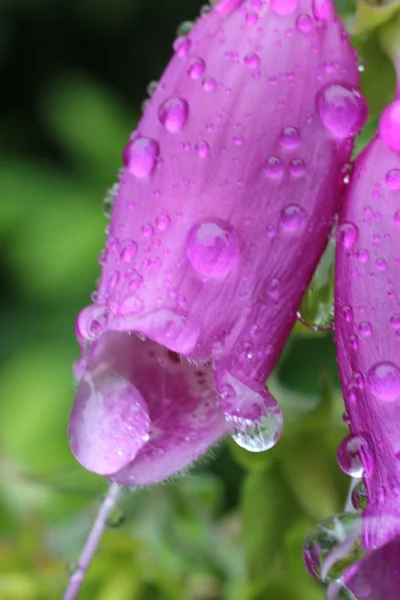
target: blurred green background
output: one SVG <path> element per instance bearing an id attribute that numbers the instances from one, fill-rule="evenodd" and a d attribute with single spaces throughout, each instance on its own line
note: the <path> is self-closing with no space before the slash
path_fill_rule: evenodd
<path id="1" fill-rule="evenodd" d="M 148 82 L 159 77 L 171 53 L 171 46 L 179 22 L 198 16 L 201 2 L 190 0 L 0 0 L 0 252 L 1 308 L 0 320 L 0 600 L 53 600 L 59 598 L 108 484 L 101 478 L 87 474 L 72 458 L 66 441 L 66 425 L 73 396 L 71 365 L 79 352 L 73 337 L 73 322 L 78 311 L 87 304 L 100 270 L 96 259 L 104 242 L 105 219 L 101 201 L 105 189 L 115 181 L 123 147 L 140 114 L 140 108 Z M 282 440 L 274 449 L 259 455 L 250 454 L 225 440 L 185 476 L 147 490 L 123 493 L 80 595 L 81 600 L 323 600 L 323 588 L 309 577 L 302 564 L 302 545 L 313 522 L 342 510 L 348 483 L 336 464 L 335 449 L 345 431 L 331 335 L 311 333 L 299 324 L 289 343 L 271 386 L 284 408 L 286 424 Z M 378 113 L 394 92 L 394 72 L 381 48 L 376 23 L 391 17 L 392 8 L 380 19 L 367 9 L 354 40 L 360 52 L 363 87 L 370 105 L 370 119 L 358 144 L 359 150 L 375 129 Z M 348 27 L 354 27 L 355 5 L 342 0 L 339 7 Z M 309 299 L 311 312 L 317 294 L 311 289 Z"/>

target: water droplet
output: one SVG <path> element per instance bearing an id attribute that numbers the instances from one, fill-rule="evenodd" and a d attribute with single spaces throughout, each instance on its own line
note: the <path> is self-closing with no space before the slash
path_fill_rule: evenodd
<path id="1" fill-rule="evenodd" d="M 280 222 L 283 229 L 289 232 L 296 232 L 300 230 L 305 225 L 306 219 L 306 213 L 304 209 L 298 205 L 294 204 L 285 207 L 281 214 Z"/>
<path id="2" fill-rule="evenodd" d="M 200 142 L 198 142 L 195 147 L 196 154 L 201 158 L 205 158 L 210 155 L 209 154 L 210 152 L 210 148 L 208 143 L 204 141 Z"/>
<path id="3" fill-rule="evenodd" d="M 360 334 L 364 337 L 368 337 L 371 335 L 372 331 L 372 325 L 368 322 L 364 321 L 362 322 L 361 322 L 359 326 L 359 330 Z"/>
<path id="4" fill-rule="evenodd" d="M 235 266 L 239 257 L 239 244 L 236 232 L 230 224 L 221 220 L 204 221 L 193 227 L 189 234 L 187 242 L 187 254 L 189 261 L 195 270 L 204 275 L 214 277 L 219 277 L 226 276 Z"/>
<path id="5" fill-rule="evenodd" d="M 251 69 L 254 69 L 259 68 L 260 64 L 260 59 L 258 55 L 254 53 L 248 53 L 244 58 L 244 62 L 245 66 Z"/>
<path id="6" fill-rule="evenodd" d="M 183 21 L 177 28 L 176 33 L 178 37 L 183 37 L 187 35 L 192 29 L 194 25 L 195 24 L 191 21 Z"/>
<path id="7" fill-rule="evenodd" d="M 203 18 L 208 15 L 211 11 L 211 6 L 207 5 L 203 5 L 200 10 L 200 16 Z"/>
<path id="8" fill-rule="evenodd" d="M 298 0 L 271 0 L 271 7 L 274 12 L 279 15 L 288 15 L 293 13 L 297 8 L 298 4 Z"/>
<path id="9" fill-rule="evenodd" d="M 155 140 L 148 138 L 137 138 L 134 140 L 129 142 L 125 148 L 123 154 L 123 162 L 128 172 L 138 178 L 142 178 L 151 175 L 155 166 L 159 151 L 159 145 Z"/>
<path id="10" fill-rule="evenodd" d="M 161 231 L 165 231 L 169 228 L 171 220 L 169 216 L 165 214 L 164 214 L 158 217 L 155 222 L 157 229 Z"/>
<path id="11" fill-rule="evenodd" d="M 147 88 L 147 92 L 150 97 L 153 96 L 156 91 L 158 87 L 159 83 L 158 81 L 152 81 L 148 84 Z"/>
<path id="12" fill-rule="evenodd" d="M 67 576 L 71 578 L 74 575 L 80 570 L 79 564 L 74 562 L 71 562 L 66 565 L 66 572 Z"/>
<path id="13" fill-rule="evenodd" d="M 397 151 L 400 151 L 400 100 L 395 100 L 382 113 L 379 123 L 379 134 L 382 141 L 390 148 Z"/>
<path id="14" fill-rule="evenodd" d="M 132 242 L 127 242 L 123 247 L 120 254 L 122 262 L 123 261 L 129 263 L 135 255 L 137 251 L 137 246 L 136 242 L 130 241 Z"/>
<path id="15" fill-rule="evenodd" d="M 110 528 L 117 528 L 121 526 L 122 526 L 125 521 L 125 516 L 123 512 L 120 508 L 116 507 L 114 507 L 110 512 L 107 518 L 106 525 Z"/>
<path id="16" fill-rule="evenodd" d="M 200 324 L 192 316 L 190 319 L 183 315 L 173 311 L 161 308 L 141 316 L 140 326 L 142 333 L 158 343 L 165 346 L 170 350 L 178 354 L 189 355 L 195 348 L 201 332 Z"/>
<path id="17" fill-rule="evenodd" d="M 171 97 L 164 101 L 159 107 L 158 114 L 159 119 L 163 126 L 170 132 L 176 132 L 181 130 L 187 121 L 189 109 L 187 101 L 183 99 L 175 97 Z"/>
<path id="18" fill-rule="evenodd" d="M 361 249 L 357 251 L 357 258 L 360 263 L 365 263 L 367 262 L 369 257 L 369 253 L 367 249 Z"/>
<path id="19" fill-rule="evenodd" d="M 215 6 L 215 10 L 222 14 L 226 15 L 230 13 L 236 8 L 244 1 L 242 0 L 219 0 L 219 1 Z"/>
<path id="20" fill-rule="evenodd" d="M 294 158 L 290 163 L 290 173 L 295 177 L 299 178 L 304 176 L 306 172 L 306 166 L 303 160 L 299 158 Z"/>
<path id="21" fill-rule="evenodd" d="M 389 362 L 380 362 L 373 366 L 368 373 L 367 380 L 368 385 L 371 391 L 377 399 L 387 401 L 395 400 L 400 394 L 400 369 L 396 364 Z"/>
<path id="22" fill-rule="evenodd" d="M 353 223 L 347 222 L 343 222 L 338 228 L 336 236 L 338 243 L 342 244 L 346 249 L 350 250 L 355 244 L 358 238 L 359 231 L 357 226 Z"/>
<path id="23" fill-rule="evenodd" d="M 279 405 L 270 393 L 266 390 L 262 390 L 258 393 L 248 387 L 238 380 L 226 374 L 219 389 L 222 405 L 227 423 L 229 434 L 238 445 L 251 452 L 261 452 L 269 449 L 275 445 L 281 434 L 283 423 L 283 417 Z"/>
<path id="24" fill-rule="evenodd" d="M 193 61 L 189 67 L 188 72 L 189 76 L 193 79 L 195 80 L 199 78 L 204 74 L 205 68 L 205 62 L 202 58 L 198 58 Z"/>
<path id="25" fill-rule="evenodd" d="M 390 189 L 395 190 L 396 190 L 400 189 L 400 169 L 391 169 L 387 174 L 385 178 L 386 183 Z"/>
<path id="26" fill-rule="evenodd" d="M 299 15 L 296 21 L 296 26 L 298 30 L 299 31 L 304 34 L 306 34 L 310 33 L 313 29 L 313 21 L 311 17 L 309 15 L 305 14 L 300 14 L 302 15 Z"/>
<path id="27" fill-rule="evenodd" d="M 400 225 L 400 209 L 396 211 L 394 215 L 394 220 L 397 225 Z"/>
<path id="28" fill-rule="evenodd" d="M 119 188 L 119 183 L 115 183 L 108 189 L 104 195 L 102 200 L 103 206 L 103 212 L 106 217 L 109 218 L 116 198 L 118 194 Z"/>
<path id="29" fill-rule="evenodd" d="M 347 436 L 339 445 L 337 453 L 337 458 L 339 466 L 343 472 L 352 477 L 359 478 L 363 475 L 365 467 L 366 472 L 369 472 L 372 464 L 372 457 L 366 440 L 360 436 Z"/>
<path id="30" fill-rule="evenodd" d="M 275 279 L 272 279 L 267 289 L 267 292 L 270 297 L 274 300 L 278 300 L 281 294 L 281 292 L 280 283 L 278 279 L 274 278 Z"/>
<path id="31" fill-rule="evenodd" d="M 174 41 L 173 48 L 175 52 L 177 55 L 182 57 L 187 55 L 190 49 L 191 45 L 191 41 L 187 38 L 183 36 L 180 36 Z"/>
<path id="32" fill-rule="evenodd" d="M 366 121 L 368 110 L 364 96 L 354 87 L 346 83 L 330 83 L 322 88 L 318 93 L 316 97 L 316 105 L 319 116 L 324 126 L 336 137 L 342 139 L 356 135 L 361 129 Z"/>
<path id="33" fill-rule="evenodd" d="M 361 481 L 357 483 L 352 492 L 351 499 L 353 506 L 356 510 L 363 510 L 367 508 L 367 498 L 366 489 L 364 483 Z"/>
<path id="34" fill-rule="evenodd" d="M 78 341 L 95 340 L 102 334 L 106 327 L 108 320 L 108 315 L 104 307 L 99 305 L 90 305 L 92 306 L 85 307 L 79 314 L 76 320 L 75 327 L 75 331 Z"/>
<path id="35" fill-rule="evenodd" d="M 216 86 L 216 82 L 214 78 L 209 76 L 203 79 L 202 84 L 203 89 L 207 92 L 213 92 Z"/>
<path id="36" fill-rule="evenodd" d="M 395 329 L 400 329 L 400 313 L 396 313 L 391 317 L 390 322 L 391 326 Z"/>
<path id="37" fill-rule="evenodd" d="M 284 171 L 284 165 L 281 159 L 275 156 L 270 156 L 266 161 L 264 165 L 264 171 L 269 178 L 276 179 L 281 179 L 283 175 Z"/>
<path id="38" fill-rule="evenodd" d="M 378 258 L 376 261 L 376 267 L 378 271 L 382 272 L 386 271 L 387 267 L 387 264 L 385 259 L 383 258 Z"/>
<path id="39" fill-rule="evenodd" d="M 288 149 L 293 149 L 299 146 L 300 142 L 300 134 L 297 128 L 290 126 L 286 126 L 282 131 L 280 137 L 280 142 L 282 146 Z"/>
<path id="40" fill-rule="evenodd" d="M 324 21 L 330 18 L 331 12 L 331 7 L 330 0 L 312 0 L 312 8 L 314 16 L 317 20 Z"/>
<path id="41" fill-rule="evenodd" d="M 307 539 L 304 548 L 304 559 L 307 570 L 315 579 L 327 583 L 339 580 L 345 571 L 360 560 L 365 554 L 362 543 L 362 517 L 357 513 L 344 513 L 325 520 L 318 524 L 313 530 Z"/>
<path id="42" fill-rule="evenodd" d="M 129 296 L 123 300 L 120 304 L 118 308 L 118 314 L 122 316 L 126 316 L 136 314 L 143 310 L 144 306 L 143 300 L 137 296 Z"/>

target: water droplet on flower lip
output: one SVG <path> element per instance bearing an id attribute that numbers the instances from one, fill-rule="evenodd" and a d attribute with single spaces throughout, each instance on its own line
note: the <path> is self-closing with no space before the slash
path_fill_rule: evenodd
<path id="1" fill-rule="evenodd" d="M 168 132 L 176 132 L 181 130 L 186 123 L 188 117 L 189 109 L 187 101 L 181 98 L 173 97 L 164 101 L 160 106 L 158 112 L 159 120 Z"/>
<path id="2" fill-rule="evenodd" d="M 162 308 L 162 309 L 151 311 L 139 317 L 140 332 L 154 341 L 179 354 L 186 355 L 190 354 L 195 348 L 199 338 L 201 331 L 200 325 L 195 318 L 182 315 L 171 310 Z"/>
<path id="3" fill-rule="evenodd" d="M 323 125 L 329 131 L 336 137 L 340 139 L 344 139 L 357 134 L 363 126 L 367 118 L 368 110 L 364 96 L 354 87 L 346 83 L 330 83 L 322 88 L 318 93 L 316 97 L 316 105 L 319 116 Z"/>
<path id="4" fill-rule="evenodd" d="M 238 445 L 251 452 L 261 452 L 269 449 L 275 445 L 281 434 L 283 423 L 283 417 L 279 405 L 270 393 L 266 390 L 262 390 L 258 393 L 248 387 L 237 379 L 226 373 L 219 382 L 218 389 L 228 428 L 228 431 L 233 439 Z"/>
<path id="5" fill-rule="evenodd" d="M 199 273 L 211 277 L 220 277 L 228 275 L 236 265 L 239 257 L 239 244 L 236 232 L 230 224 L 221 220 L 204 221 L 194 226 L 190 232 L 187 241 L 187 256 L 192 266 Z"/>
<path id="6" fill-rule="evenodd" d="M 189 76 L 193 79 L 195 80 L 199 78 L 204 74 L 205 68 L 205 62 L 202 58 L 198 58 L 193 61 L 189 67 L 188 72 Z"/>
<path id="7" fill-rule="evenodd" d="M 159 144 L 154 140 L 149 138 L 139 137 L 128 143 L 123 152 L 123 162 L 128 172 L 138 178 L 148 177 L 153 172 L 159 152 Z"/>
<path id="8" fill-rule="evenodd" d="M 371 392 L 377 399 L 387 401 L 395 400 L 400 394 L 400 369 L 396 364 L 388 361 L 389 362 L 380 362 L 373 366 L 368 373 L 367 379 L 367 383 Z"/>

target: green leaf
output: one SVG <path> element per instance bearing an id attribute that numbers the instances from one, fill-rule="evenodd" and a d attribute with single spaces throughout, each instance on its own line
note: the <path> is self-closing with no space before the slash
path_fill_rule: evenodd
<path id="1" fill-rule="evenodd" d="M 364 0 L 358 0 L 357 5 L 356 17 L 353 29 L 353 34 L 360 34 L 379 27 L 389 20 L 400 8 L 400 4 L 399 0 L 392 1 L 386 4 L 380 4 L 371 2 L 367 2 Z"/>
<path id="2" fill-rule="evenodd" d="M 243 521 L 243 527 L 244 547 L 250 573 L 255 580 L 265 580 L 272 575 L 281 563 L 285 534 L 299 516 L 300 512 L 298 504 L 290 488 L 283 477 L 278 467 L 274 467 L 266 472 L 253 472 L 249 474 L 245 481 L 242 492 L 241 510 Z"/>

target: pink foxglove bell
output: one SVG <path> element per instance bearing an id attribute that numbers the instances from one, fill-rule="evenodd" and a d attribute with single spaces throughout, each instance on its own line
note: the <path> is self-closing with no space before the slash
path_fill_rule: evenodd
<path id="1" fill-rule="evenodd" d="M 123 484 L 138 485 L 159 481 L 186 467 L 228 431 L 240 445 L 254 451 L 266 450 L 278 440 L 282 424 L 280 407 L 264 385 L 274 368 L 293 325 L 299 304 L 328 239 L 340 198 L 344 168 L 351 155 L 353 138 L 366 119 L 366 104 L 358 89 L 357 60 L 331 2 L 324 0 L 223 0 L 196 22 L 190 34 L 175 41 L 174 54 L 123 153 L 123 168 L 113 207 L 96 303 L 80 312 L 76 328 L 83 355 L 77 367 L 78 387 L 69 427 L 69 440 L 74 455 L 86 468 Z"/>

